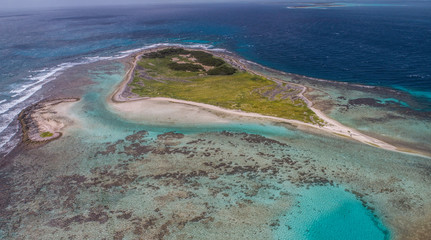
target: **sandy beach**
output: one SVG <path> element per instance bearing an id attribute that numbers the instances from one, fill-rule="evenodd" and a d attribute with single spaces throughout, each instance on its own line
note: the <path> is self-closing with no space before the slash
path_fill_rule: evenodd
<path id="1" fill-rule="evenodd" d="M 23 142 L 28 143 L 35 143 L 52 141 L 62 136 L 65 129 L 78 121 L 72 118 L 70 112 L 71 107 L 80 99 L 74 98 L 63 98 L 65 99 L 60 99 L 44 101 L 33 105 L 22 111 L 19 116 L 19 120 L 21 123 L 23 135 Z"/>
<path id="2" fill-rule="evenodd" d="M 139 97 L 131 96 L 128 86 L 134 73 L 134 69 L 142 54 L 162 49 L 160 48 L 155 48 L 136 53 L 131 56 L 127 72 L 123 80 L 119 85 L 111 96 L 107 100 L 115 112 L 135 121 L 143 121 L 164 124 L 188 124 L 221 123 L 242 118 L 254 119 L 256 121 L 262 121 L 286 123 L 292 124 L 296 126 L 316 129 L 330 133 L 336 136 L 354 140 L 373 146 L 389 150 L 417 154 L 407 149 L 400 149 L 390 144 L 375 138 L 366 135 L 354 129 L 350 128 L 327 116 L 321 111 L 313 107 L 313 103 L 305 97 L 306 87 L 291 83 L 296 87 L 302 89 L 299 96 L 315 114 L 326 123 L 322 126 L 316 125 L 299 121 L 258 114 L 254 113 L 228 109 L 206 104 L 175 99 L 156 97 L 158 98 Z M 208 52 L 222 58 L 239 69 L 247 71 L 257 75 L 264 76 L 263 74 L 248 69 L 244 63 L 240 60 L 222 52 L 213 52 L 205 50 Z M 268 78 L 276 82 L 280 82 L 282 80 Z"/>

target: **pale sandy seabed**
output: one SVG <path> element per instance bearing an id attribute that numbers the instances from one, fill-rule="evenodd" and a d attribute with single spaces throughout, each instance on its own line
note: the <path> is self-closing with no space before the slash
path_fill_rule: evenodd
<path id="1" fill-rule="evenodd" d="M 321 228 L 312 224 L 317 223 L 329 229 L 322 221 L 335 211 L 320 209 L 318 202 L 336 196 L 341 205 L 359 206 L 361 219 L 353 229 L 364 230 L 363 239 L 428 239 L 431 228 L 431 165 L 428 158 L 381 149 L 346 138 L 332 136 L 321 131 L 266 119 L 180 103 L 173 103 L 165 99 L 154 99 L 124 103 L 107 103 L 114 86 L 121 81 L 124 71 L 122 65 L 114 62 L 92 67 L 90 74 L 95 83 L 86 88 L 80 101 L 67 108 L 57 109 L 60 114 L 70 113 L 70 124 L 61 138 L 38 147 L 22 145 L 9 157 L 0 170 L 2 195 L 0 205 L 0 236 L 6 239 L 253 239 L 319 239 Z M 315 206 L 309 206 L 301 199 L 311 196 L 314 191 L 319 193 Z M 295 219 L 302 219 L 308 231 L 303 231 L 300 223 L 295 223 Z M 311 219 L 301 218 L 309 213 Z M 374 234 L 374 238 L 367 238 L 368 234 Z M 348 210 L 347 217 L 352 217 Z"/>

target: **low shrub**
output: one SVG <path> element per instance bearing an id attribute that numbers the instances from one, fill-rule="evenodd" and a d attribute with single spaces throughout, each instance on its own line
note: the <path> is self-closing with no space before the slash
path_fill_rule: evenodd
<path id="1" fill-rule="evenodd" d="M 188 54 L 191 52 L 181 48 L 166 48 L 168 49 L 159 50 L 161 51 L 147 53 L 145 56 L 149 58 L 163 58 L 169 56 L 181 54 Z"/>
<path id="2" fill-rule="evenodd" d="M 168 64 L 168 65 L 171 70 L 179 71 L 183 71 L 198 72 L 204 70 L 204 68 L 200 65 L 198 65 L 190 63 L 180 63 L 172 62 Z"/>
<path id="3" fill-rule="evenodd" d="M 231 75 L 235 73 L 236 71 L 236 69 L 232 67 L 228 66 L 225 64 L 220 66 L 219 66 L 207 71 L 207 74 L 210 75 Z"/>
<path id="4" fill-rule="evenodd" d="M 190 55 L 197 59 L 198 62 L 206 66 L 213 66 L 215 67 L 223 65 L 226 62 L 223 60 L 218 58 L 214 58 L 213 55 L 210 54 L 202 51 L 193 51 L 189 53 L 192 54 Z"/>

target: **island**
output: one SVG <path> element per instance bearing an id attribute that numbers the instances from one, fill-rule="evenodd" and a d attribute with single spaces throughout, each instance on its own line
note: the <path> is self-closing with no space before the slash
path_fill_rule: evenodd
<path id="1" fill-rule="evenodd" d="M 128 69 L 123 80 L 107 100 L 112 109 L 125 118 L 132 113 L 131 119 L 168 125 L 178 123 L 188 124 L 205 123 L 223 123 L 235 117 L 240 121 L 247 119 L 254 121 L 262 121 L 291 124 L 303 129 L 316 129 L 336 136 L 355 140 L 376 147 L 399 152 L 416 153 L 409 149 L 396 147 L 388 143 L 364 134 L 354 129 L 350 128 L 327 116 L 321 111 L 313 107 L 313 103 L 304 96 L 307 91 L 307 87 L 297 84 L 266 76 L 249 68 L 242 59 L 230 53 L 213 51 L 202 49 L 167 47 L 157 47 L 141 51 L 131 56 Z M 59 138 L 65 128 L 77 120 L 72 120 L 68 111 L 79 98 L 63 98 L 65 99 L 45 100 L 33 105 L 22 111 L 19 117 L 23 134 L 23 142 L 32 143 L 45 143 Z"/>
<path id="2" fill-rule="evenodd" d="M 342 137 L 356 140 L 366 144 L 394 151 L 405 151 L 380 140 L 366 135 L 354 129 L 350 128 L 327 116 L 319 110 L 313 107 L 313 103 L 303 95 L 308 89 L 301 85 L 266 76 L 247 67 L 240 58 L 227 52 L 212 51 L 201 49 L 166 47 L 158 47 L 144 50 L 133 55 L 130 67 L 123 80 L 108 100 L 112 107 L 123 116 L 141 111 L 150 114 L 155 107 L 174 108 L 180 105 L 185 105 L 207 110 L 220 115 L 239 116 L 257 119 L 263 119 L 273 122 L 288 123 L 296 126 L 317 129 Z M 175 118 L 194 122 L 196 119 L 188 119 L 186 113 Z M 220 121 L 222 120 L 208 117 L 209 121 Z"/>

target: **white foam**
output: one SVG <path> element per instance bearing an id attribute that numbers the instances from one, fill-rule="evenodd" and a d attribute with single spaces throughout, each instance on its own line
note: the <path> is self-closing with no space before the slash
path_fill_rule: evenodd
<path id="1" fill-rule="evenodd" d="M 227 51 L 224 49 L 213 48 L 213 46 L 208 44 L 183 44 L 161 43 L 150 45 L 140 48 L 123 51 L 116 55 L 112 56 L 102 57 L 98 56 L 92 57 L 86 57 L 82 60 L 78 62 L 69 62 L 60 64 L 55 67 L 51 68 L 46 68 L 36 71 L 31 71 L 38 73 L 34 75 L 31 75 L 26 79 L 32 82 L 20 86 L 10 91 L 12 100 L 6 103 L 0 102 L 0 114 L 4 113 L 10 109 L 14 107 L 20 103 L 26 100 L 31 96 L 37 91 L 40 90 L 43 85 L 51 81 L 63 72 L 68 69 L 75 66 L 85 64 L 91 63 L 103 60 L 112 60 L 122 58 L 127 56 L 135 52 L 141 51 L 147 49 L 163 46 L 172 46 L 193 48 L 197 48 L 210 49 L 213 51 Z"/>
<path id="2" fill-rule="evenodd" d="M 31 82 L 20 86 L 10 91 L 12 100 L 6 103 L 0 102 L 0 114 L 4 113 L 10 109 L 14 107 L 20 103 L 26 100 L 31 96 L 37 91 L 40 90 L 43 85 L 51 81 L 63 72 L 68 69 L 75 66 L 85 64 L 91 63 L 103 60 L 112 60 L 122 58 L 127 56 L 135 52 L 141 51 L 147 49 L 163 46 L 173 46 L 180 47 L 197 48 L 210 49 L 213 51 L 226 51 L 225 49 L 213 48 L 213 45 L 205 44 L 184 44 L 162 43 L 157 43 L 159 44 L 154 44 L 135 49 L 120 52 L 119 54 L 112 56 L 102 57 L 98 56 L 92 57 L 86 57 L 82 60 L 78 62 L 69 62 L 60 64 L 52 68 L 46 68 L 36 71 L 30 71 L 38 74 L 32 74 L 26 79 Z"/>
<path id="3" fill-rule="evenodd" d="M 19 143 L 19 138 L 16 138 L 13 142 L 13 137 L 18 129 L 16 126 L 15 128 L 10 131 L 6 134 L 4 134 L 0 135 L 0 156 L 4 156 L 11 152 L 15 146 Z"/>
<path id="4" fill-rule="evenodd" d="M 141 48 L 133 49 L 125 51 L 119 52 L 125 56 L 129 55 L 133 53 L 148 49 L 160 47 L 178 47 L 197 48 L 195 49 L 200 48 L 208 50 L 208 49 L 215 50 L 213 45 L 207 44 L 185 44 L 167 43 L 156 43 L 158 44 L 154 44 L 146 46 Z M 226 51 L 223 49 L 218 49 L 221 50 Z"/>
<path id="5" fill-rule="evenodd" d="M 0 128 L 0 132 L 2 132 L 8 127 L 10 123 L 20 111 L 19 109 L 14 109 L 16 110 L 10 111 L 6 114 L 4 114 L 0 115 L 0 124 L 1 122 Z"/>
<path id="6" fill-rule="evenodd" d="M 15 117 L 20 111 L 19 109 L 14 109 L 16 110 L 10 111 L 6 114 L 4 114 L 0 115 L 0 133 L 1 131 L 0 138 L 0 156 L 3 154 L 7 154 L 12 150 L 15 145 L 15 143 L 11 143 L 10 141 L 12 138 L 16 133 L 16 126 L 14 129 L 10 129 L 10 124 L 13 120 Z"/>
<path id="7" fill-rule="evenodd" d="M 26 79 L 33 82 L 19 86 L 9 92 L 9 93 L 15 94 L 11 96 L 12 100 L 4 104 L 0 104 L 0 114 L 4 113 L 15 106 L 31 97 L 35 92 L 41 89 L 43 85 L 53 80 L 63 72 L 68 69 L 75 66 L 94 62 L 99 61 L 103 59 L 109 59 L 112 57 L 95 57 L 91 58 L 84 58 L 84 60 L 79 62 L 72 62 L 62 63 L 50 69 L 44 69 L 39 71 L 39 74 L 31 75 Z"/>
<path id="8" fill-rule="evenodd" d="M 22 95 L 18 98 L 6 103 L 0 105 L 0 114 L 2 114 L 6 112 L 10 109 L 22 102 L 26 100 L 32 96 L 35 92 L 41 89 L 42 85 L 38 85 L 34 87 L 30 89 L 29 89 L 22 94 L 19 95 Z"/>

